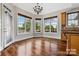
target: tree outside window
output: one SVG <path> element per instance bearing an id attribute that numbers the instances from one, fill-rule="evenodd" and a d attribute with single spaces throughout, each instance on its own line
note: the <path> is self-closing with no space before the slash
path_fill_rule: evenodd
<path id="1" fill-rule="evenodd" d="M 18 16 L 18 32 L 21 33 L 25 32 L 25 18 L 22 16 Z"/>
<path id="2" fill-rule="evenodd" d="M 57 28 L 58 22 L 58 18 L 56 17 L 57 18 L 52 18 L 51 21 L 51 32 L 57 32 Z"/>
<path id="3" fill-rule="evenodd" d="M 30 32 L 31 28 L 31 20 L 27 20 L 26 23 L 26 32 Z"/>
<path id="4" fill-rule="evenodd" d="M 41 30 L 41 25 L 40 20 L 36 20 L 36 32 L 40 32 Z"/>
<path id="5" fill-rule="evenodd" d="M 57 32 L 58 19 L 57 17 L 53 17 L 51 18 L 45 19 L 44 22 L 45 28 L 45 32 L 51 32 L 49 31 L 53 32 Z"/>
<path id="6" fill-rule="evenodd" d="M 45 28 L 45 32 L 51 32 L 49 31 L 53 32 L 57 32 L 58 19 L 57 17 L 54 17 L 44 20 Z"/>
<path id="7" fill-rule="evenodd" d="M 45 20 L 45 32 L 50 32 L 50 20 L 48 19 L 49 20 Z"/>
<path id="8" fill-rule="evenodd" d="M 18 15 L 18 19 L 17 23 L 18 29 L 18 33 L 30 32 L 31 28 L 31 19 L 28 18 L 22 15 Z"/>

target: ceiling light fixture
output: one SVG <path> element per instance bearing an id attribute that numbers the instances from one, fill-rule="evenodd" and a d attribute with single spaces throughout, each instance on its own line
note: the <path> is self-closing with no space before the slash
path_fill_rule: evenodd
<path id="1" fill-rule="evenodd" d="M 38 2 L 36 7 L 35 5 L 33 8 L 33 9 L 35 13 L 39 14 L 43 9 L 44 8 L 40 6 Z"/>

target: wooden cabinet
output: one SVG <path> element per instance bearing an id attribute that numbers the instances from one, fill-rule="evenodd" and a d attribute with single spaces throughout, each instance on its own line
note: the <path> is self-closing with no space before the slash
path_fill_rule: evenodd
<path id="1" fill-rule="evenodd" d="M 71 49 L 76 49 L 76 53 L 79 54 L 79 34 L 77 35 L 78 34 L 74 35 L 71 35 Z"/>
<path id="2" fill-rule="evenodd" d="M 66 48 L 69 55 L 79 55 L 79 31 L 66 31 L 65 34 L 67 36 L 65 36 L 67 40 L 67 48 Z"/>

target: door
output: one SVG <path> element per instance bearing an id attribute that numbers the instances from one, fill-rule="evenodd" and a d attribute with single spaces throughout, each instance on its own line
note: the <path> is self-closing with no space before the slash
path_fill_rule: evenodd
<path id="1" fill-rule="evenodd" d="M 7 7 L 3 6 L 3 39 L 4 45 L 3 43 L 4 47 L 12 41 L 12 18 L 11 13 L 8 9 Z"/>

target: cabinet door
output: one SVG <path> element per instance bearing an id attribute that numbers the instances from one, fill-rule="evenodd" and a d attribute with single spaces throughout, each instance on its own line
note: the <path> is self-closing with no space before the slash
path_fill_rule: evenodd
<path id="1" fill-rule="evenodd" d="M 76 34 L 72 35 L 71 36 L 71 46 L 72 52 L 73 52 L 79 55 L 79 34 L 77 35 L 78 34 L 74 35 Z"/>
<path id="2" fill-rule="evenodd" d="M 68 49 L 68 53 L 72 55 L 79 55 L 79 34 L 67 34 L 68 46 L 67 44 Z"/>

